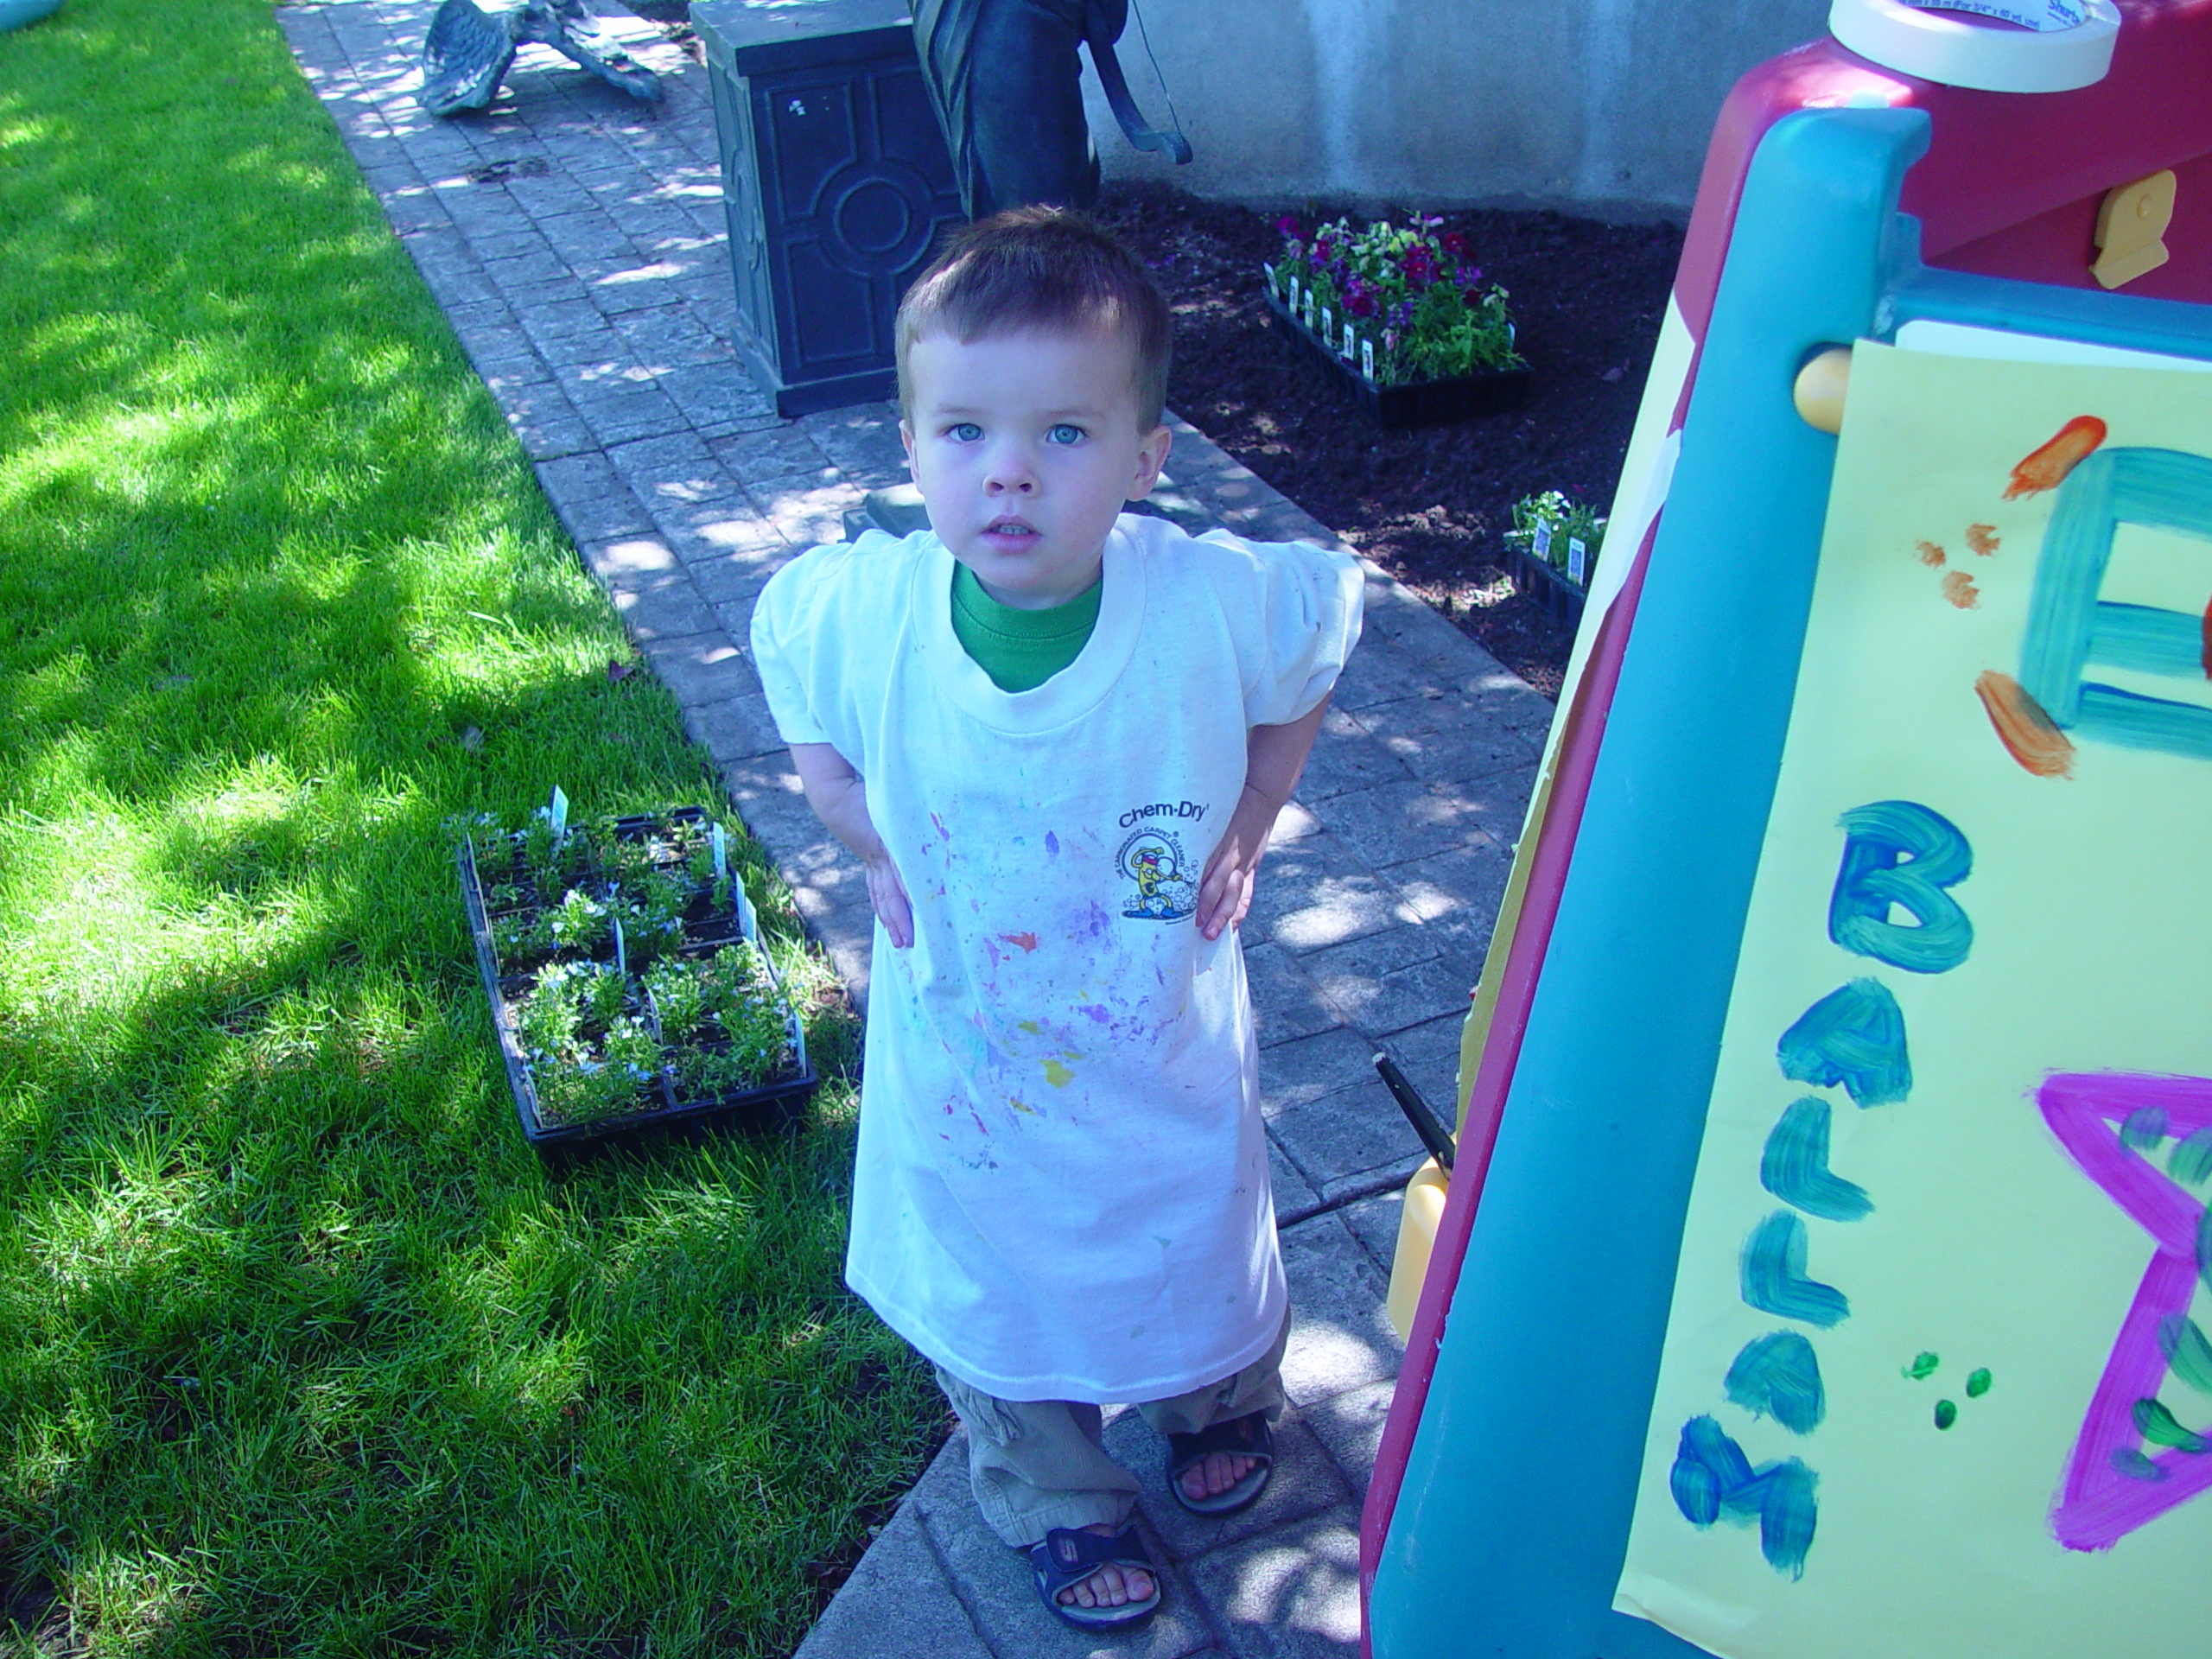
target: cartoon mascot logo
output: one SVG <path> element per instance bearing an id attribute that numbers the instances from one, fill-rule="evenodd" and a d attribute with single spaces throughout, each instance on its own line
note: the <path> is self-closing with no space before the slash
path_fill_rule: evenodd
<path id="1" fill-rule="evenodd" d="M 1122 915 L 1132 918 L 1173 922 L 1194 914 L 1198 891 L 1179 840 L 1173 835 L 1148 828 L 1134 834 L 1123 843 L 1117 856 L 1117 868 L 1135 885 L 1134 896 L 1128 895 Z"/>

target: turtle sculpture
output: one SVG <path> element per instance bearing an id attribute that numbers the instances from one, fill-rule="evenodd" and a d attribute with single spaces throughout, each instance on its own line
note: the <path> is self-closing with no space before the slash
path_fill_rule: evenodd
<path id="1" fill-rule="evenodd" d="M 581 0 L 518 0 L 518 3 L 485 7 L 472 0 L 443 0 L 433 20 L 423 48 L 423 83 L 416 96 L 423 107 L 439 117 L 488 105 L 521 44 L 546 44 L 634 98 L 657 102 L 663 95 L 658 78 L 610 40 Z"/>

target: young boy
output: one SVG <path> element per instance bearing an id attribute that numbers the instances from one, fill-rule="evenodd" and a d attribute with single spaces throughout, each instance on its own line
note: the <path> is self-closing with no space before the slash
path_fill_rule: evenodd
<path id="1" fill-rule="evenodd" d="M 1157 1608 L 1160 1591 L 1130 1518 L 1139 1483 L 1100 1450 L 1101 1402 L 1131 1400 L 1170 1442 L 1170 1491 L 1201 1513 L 1243 1507 L 1267 1481 L 1288 1310 L 1272 1212 L 1249 1001 L 1236 934 L 1271 826 L 1294 785 L 1359 622 L 1361 576 L 1351 559 L 1300 544 L 1247 545 L 1219 531 L 1195 540 L 1158 518 L 1120 513 L 1154 486 L 1171 441 L 1161 418 L 1171 334 L 1167 304 L 1138 259 L 1077 214 L 1027 207 L 968 228 L 909 290 L 898 318 L 901 433 L 931 531 L 815 549 L 775 575 L 758 601 L 751 639 L 770 705 L 814 810 L 864 864 L 876 926 L 848 1282 L 926 1357 L 969 1433 L 972 1484 L 987 1522 L 1030 1555 L 1046 1605 L 1083 1628 L 1133 1624 Z"/>

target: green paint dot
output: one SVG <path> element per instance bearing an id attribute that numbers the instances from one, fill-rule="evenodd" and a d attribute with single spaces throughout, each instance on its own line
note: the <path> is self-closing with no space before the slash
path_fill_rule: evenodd
<path id="1" fill-rule="evenodd" d="M 1992 1375 L 1986 1368 L 1979 1368 L 1971 1373 L 1966 1385 L 1966 1391 L 1969 1398 L 1978 1398 L 1988 1392 L 1992 1385 Z"/>
<path id="2" fill-rule="evenodd" d="M 1957 1415 L 1957 1407 L 1952 1401 L 1946 1399 L 1938 1402 L 1934 1410 L 1934 1422 L 1938 1430 L 1948 1430 L 1955 1424 Z"/>
<path id="3" fill-rule="evenodd" d="M 1923 1380 L 1937 1370 L 1940 1363 L 1939 1357 L 1934 1352 L 1923 1351 L 1908 1366 L 1903 1369 L 1902 1375 L 1910 1380 Z"/>

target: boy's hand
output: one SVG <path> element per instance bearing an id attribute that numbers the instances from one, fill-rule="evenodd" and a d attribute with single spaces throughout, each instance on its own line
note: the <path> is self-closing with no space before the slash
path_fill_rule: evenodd
<path id="1" fill-rule="evenodd" d="M 886 851 L 877 858 L 862 858 L 873 910 L 896 948 L 906 949 L 914 942 L 911 902 L 899 874 Z"/>
<path id="2" fill-rule="evenodd" d="M 1204 868 L 1198 899 L 1195 921 L 1202 936 L 1210 942 L 1217 939 L 1225 929 L 1239 925 L 1249 909 L 1255 877 L 1281 804 L 1266 798 L 1249 781 L 1244 786 L 1227 828 Z"/>
<path id="3" fill-rule="evenodd" d="M 863 778 L 830 744 L 791 744 L 790 753 L 809 803 L 825 826 L 862 861 L 873 909 L 896 949 L 911 947 L 914 938 L 911 902 L 897 869 L 868 813 Z"/>
<path id="4" fill-rule="evenodd" d="M 1325 696 L 1307 713 L 1287 724 L 1254 726 L 1248 735 L 1248 775 L 1228 825 L 1204 868 L 1195 918 L 1202 937 L 1211 942 L 1225 930 L 1241 924 L 1249 908 L 1255 877 L 1276 817 L 1289 799 L 1324 718 L 1327 700 Z"/>

